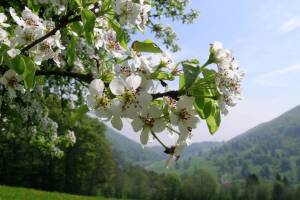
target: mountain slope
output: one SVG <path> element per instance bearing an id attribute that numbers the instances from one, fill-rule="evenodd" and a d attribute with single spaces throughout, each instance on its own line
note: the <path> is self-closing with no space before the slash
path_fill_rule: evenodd
<path id="1" fill-rule="evenodd" d="M 287 177 L 292 183 L 300 183 L 300 106 L 298 106 L 293 109 L 270 121 L 259 125 L 239 136 L 205 153 L 201 153 L 192 157 L 183 157 L 177 164 L 172 167 L 170 171 L 175 171 L 180 173 L 191 172 L 196 168 L 205 168 L 224 178 L 225 177 L 230 180 L 233 179 L 239 179 L 251 173 L 254 173 L 267 179 L 274 179 L 277 173 Z M 156 163 L 146 167 L 151 170 L 161 170 L 162 164 Z"/>
<path id="2" fill-rule="evenodd" d="M 114 156 L 118 161 L 123 162 L 127 161 L 133 163 L 141 162 L 146 161 L 157 161 L 162 160 L 165 158 L 164 157 L 161 153 L 154 151 L 150 148 L 146 147 L 144 148 L 139 144 L 131 140 L 124 136 L 120 133 L 116 131 L 111 128 L 107 127 L 106 135 L 107 139 L 111 142 Z"/>
<path id="3" fill-rule="evenodd" d="M 132 163 L 143 165 L 151 163 L 154 161 L 160 161 L 164 162 L 168 157 L 164 152 L 163 146 L 157 146 L 147 147 L 143 148 L 140 144 L 134 141 L 129 139 L 118 132 L 107 126 L 106 136 L 112 145 L 113 153 L 115 158 L 120 161 L 128 161 Z M 185 149 L 182 156 L 187 157 L 196 155 L 200 155 L 202 153 L 207 152 L 213 148 L 220 146 L 223 143 L 217 142 L 201 142 L 199 143 L 194 143 Z"/>
<path id="4" fill-rule="evenodd" d="M 208 156 L 219 167 L 219 171 L 224 174 L 226 173 L 231 174 L 235 177 L 243 176 L 251 173 L 255 173 L 266 178 L 271 179 L 278 173 L 285 175 L 293 182 L 300 182 L 300 106 L 298 106 L 293 109 L 270 121 L 262 124 L 233 139 L 225 144 L 221 147 L 210 152 Z"/>

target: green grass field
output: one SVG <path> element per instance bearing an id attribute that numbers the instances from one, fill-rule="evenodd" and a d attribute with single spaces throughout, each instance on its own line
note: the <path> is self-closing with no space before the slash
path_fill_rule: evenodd
<path id="1" fill-rule="evenodd" d="M 54 192 L 47 192 L 31 189 L 4 186 L 0 186 L 0 200 L 108 200 L 107 198 L 99 197 L 89 197 L 73 195 L 60 193 Z"/>

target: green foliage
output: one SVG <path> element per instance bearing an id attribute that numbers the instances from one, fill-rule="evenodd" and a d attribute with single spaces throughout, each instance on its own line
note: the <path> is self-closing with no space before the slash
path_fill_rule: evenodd
<path id="1" fill-rule="evenodd" d="M 51 200 L 99 200 L 106 199 L 108 198 L 96 197 L 90 197 L 73 195 L 60 193 L 54 192 L 48 192 L 31 189 L 20 188 L 4 186 L 0 186 L 0 200 Z"/>
<path id="2" fill-rule="evenodd" d="M 85 36 L 87 40 L 90 44 L 92 44 L 94 39 L 93 40 L 94 34 L 93 34 L 95 23 L 96 17 L 94 13 L 91 10 L 87 9 L 83 9 L 81 13 L 81 18 L 82 20 L 85 33 Z"/>
<path id="3" fill-rule="evenodd" d="M 23 74 L 22 75 L 22 76 L 24 80 L 25 88 L 28 89 L 33 88 L 35 83 L 35 78 L 36 66 L 34 62 L 28 57 L 24 56 L 22 56 L 23 60 L 25 65 Z M 23 65 L 23 62 L 22 63 Z"/>
<path id="4" fill-rule="evenodd" d="M 87 106 L 86 105 L 82 105 L 84 106 L 79 107 L 76 111 L 72 113 L 69 121 L 69 123 L 72 127 L 74 125 L 76 121 L 83 117 L 89 110 Z"/>
<path id="5" fill-rule="evenodd" d="M 182 63 L 184 73 L 184 77 L 185 89 L 187 90 L 193 85 L 197 78 L 200 73 L 200 69 L 197 62 L 189 62 L 187 61 Z"/>
<path id="6" fill-rule="evenodd" d="M 70 114 L 70 110 L 63 100 L 61 102 L 57 100 L 48 100 L 51 105 L 50 116 L 59 122 L 59 134 L 63 134 L 67 130 L 74 130 L 76 137 L 76 141 L 75 145 L 64 149 L 66 154 L 61 158 L 53 157 L 42 152 L 30 145 L 30 138 L 24 136 L 24 138 L 0 137 L 0 160 L 4 164 L 0 166 L 0 183 L 7 184 L 45 189 L 50 190 L 61 191 L 70 193 L 94 195 L 100 193 L 107 188 L 107 183 L 109 183 L 113 176 L 114 164 L 109 144 L 105 139 L 104 133 L 105 129 L 104 125 L 100 123 L 97 119 L 93 119 L 83 114 L 84 108 L 79 112 L 81 117 L 77 119 L 78 123 L 73 125 L 67 122 L 74 116 Z"/>
<path id="7" fill-rule="evenodd" d="M 116 33 L 116 38 L 117 40 L 123 48 L 127 49 L 127 40 L 128 36 L 127 34 L 122 28 L 118 22 L 117 22 L 113 19 L 112 19 L 108 22 L 110 22 L 110 26 L 113 28 Z"/>
<path id="8" fill-rule="evenodd" d="M 213 103 L 211 111 L 209 116 L 206 120 L 207 125 L 209 130 L 211 134 L 214 134 L 218 129 L 220 125 L 221 121 L 221 115 L 219 107 Z"/>
<path id="9" fill-rule="evenodd" d="M 163 71 L 158 70 L 151 74 L 151 78 L 155 80 L 174 80 L 175 78 L 173 75 Z"/>
<path id="10" fill-rule="evenodd" d="M 73 37 L 70 42 L 67 48 L 67 63 L 70 65 L 72 65 L 74 62 L 76 54 L 76 46 L 75 46 L 77 42 L 77 39 L 74 37 Z M 75 25 L 74 27 L 76 27 Z M 79 30 L 78 31 L 79 33 Z"/>
<path id="11" fill-rule="evenodd" d="M 157 53 L 162 53 L 162 51 L 152 40 L 146 39 L 148 40 L 140 41 L 135 41 L 132 43 L 132 47 L 135 51 L 140 52 Z"/>

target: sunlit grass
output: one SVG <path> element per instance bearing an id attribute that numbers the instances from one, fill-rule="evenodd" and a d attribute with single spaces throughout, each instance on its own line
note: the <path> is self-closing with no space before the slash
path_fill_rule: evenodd
<path id="1" fill-rule="evenodd" d="M 67 194 L 54 192 L 48 192 L 31 189 L 19 188 L 16 187 L 0 186 L 0 200 L 107 200 L 107 198 L 99 197 L 90 197 L 74 195 Z"/>

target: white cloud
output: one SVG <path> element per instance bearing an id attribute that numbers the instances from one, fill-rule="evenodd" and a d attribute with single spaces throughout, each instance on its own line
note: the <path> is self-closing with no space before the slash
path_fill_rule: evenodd
<path id="1" fill-rule="evenodd" d="M 280 27 L 280 31 L 286 33 L 291 32 L 299 28 L 300 28 L 300 16 L 296 16 L 296 17 L 291 18 L 287 21 Z"/>
<path id="2" fill-rule="evenodd" d="M 255 79 L 255 82 L 261 85 L 266 86 L 283 87 L 288 86 L 283 83 L 284 82 L 278 81 L 278 80 L 283 77 L 286 77 L 286 75 L 297 72 L 300 72 L 300 63 L 298 64 L 292 65 L 287 67 L 266 73 L 260 76 Z"/>

